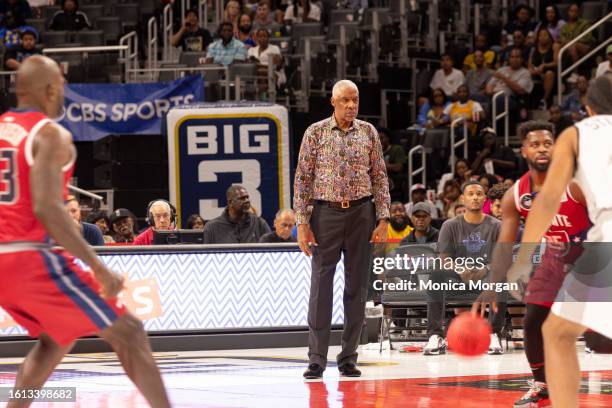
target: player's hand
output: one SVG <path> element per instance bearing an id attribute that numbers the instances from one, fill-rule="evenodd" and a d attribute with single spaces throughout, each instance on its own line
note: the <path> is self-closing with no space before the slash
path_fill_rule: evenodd
<path id="1" fill-rule="evenodd" d="M 388 222 L 385 220 L 381 220 L 378 224 L 377 226 L 372 233 L 370 241 L 372 243 L 378 243 L 385 242 L 387 238 L 388 228 Z"/>
<path id="2" fill-rule="evenodd" d="M 518 286 L 518 290 L 509 290 L 509 292 L 516 300 L 522 301 L 525 294 L 526 288 L 529 281 L 532 265 L 529 263 L 524 263 L 518 262 L 513 264 L 507 274 L 507 283 L 516 283 Z"/>
<path id="3" fill-rule="evenodd" d="M 104 299 L 110 299 L 116 297 L 124 288 L 124 277 L 106 268 L 95 272 L 95 276 L 96 280 L 100 283 L 101 287 L 100 294 Z"/>
<path id="4" fill-rule="evenodd" d="M 319 246 L 309 225 L 309 224 L 298 224 L 297 235 L 298 235 L 297 239 L 299 247 L 304 254 L 308 256 L 312 256 L 312 246 Z"/>
<path id="5" fill-rule="evenodd" d="M 486 290 L 481 293 L 473 304 L 471 310 L 472 314 L 475 315 L 480 314 L 481 317 L 484 317 L 488 304 L 493 311 L 493 312 L 497 313 L 498 309 L 495 292 L 490 290 Z"/>

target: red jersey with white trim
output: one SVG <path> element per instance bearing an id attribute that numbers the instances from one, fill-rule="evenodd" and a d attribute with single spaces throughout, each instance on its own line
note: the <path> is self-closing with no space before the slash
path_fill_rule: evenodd
<path id="1" fill-rule="evenodd" d="M 34 138 L 43 126 L 51 122 L 49 118 L 41 112 L 33 110 L 11 110 L 0 116 L 0 244 L 18 242 L 51 243 L 51 240 L 42 224 L 36 217 L 33 211 L 30 184 L 30 168 L 33 163 L 32 146 Z M 64 188 L 64 196 L 67 197 L 67 186 L 74 170 L 74 158 L 63 168 Z"/>
<path id="2" fill-rule="evenodd" d="M 572 242 L 576 243 L 581 242 L 586 238 L 586 233 L 591 225 L 587 210 L 585 206 L 574 199 L 568 186 L 561 199 L 561 204 L 557 214 L 555 216 L 550 227 L 544 235 L 544 239 L 548 242 Z M 522 217 L 527 218 L 534 199 L 537 194 L 531 191 L 531 182 L 530 173 L 526 172 L 520 179 L 516 181 L 513 187 L 513 194 L 516 208 Z"/>

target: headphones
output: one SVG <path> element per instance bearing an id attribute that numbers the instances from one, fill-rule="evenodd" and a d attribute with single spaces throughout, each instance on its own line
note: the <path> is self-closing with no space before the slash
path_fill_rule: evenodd
<path id="1" fill-rule="evenodd" d="M 147 215 L 145 220 L 149 226 L 154 227 L 155 223 L 154 222 L 154 217 L 151 211 L 151 208 L 154 204 L 162 202 L 167 204 L 170 209 L 170 220 L 171 224 L 175 224 L 176 218 L 176 209 L 169 201 L 162 199 L 155 199 L 157 200 L 150 201 L 147 206 L 146 213 Z"/>

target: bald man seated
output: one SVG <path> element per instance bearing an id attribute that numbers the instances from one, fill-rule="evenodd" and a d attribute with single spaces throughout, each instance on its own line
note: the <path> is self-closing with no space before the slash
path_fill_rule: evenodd
<path id="1" fill-rule="evenodd" d="M 260 239 L 259 243 L 297 243 L 296 238 L 291 234 L 296 223 L 296 219 L 294 211 L 290 209 L 281 209 L 276 214 L 274 222 L 274 230 L 276 231 L 263 235 Z"/>

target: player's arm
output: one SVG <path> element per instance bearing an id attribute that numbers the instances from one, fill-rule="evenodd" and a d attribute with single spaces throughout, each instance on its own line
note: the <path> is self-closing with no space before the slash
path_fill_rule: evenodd
<path id="1" fill-rule="evenodd" d="M 552 176 L 546 178 L 541 190 L 535 199 L 525 226 L 521 248 L 518 255 L 517 263 L 528 264 L 535 245 L 524 245 L 528 244 L 536 244 L 540 242 L 544 234 L 549 228 L 553 218 L 559 209 L 562 195 L 573 177 L 577 152 L 577 133 L 575 128 L 571 127 L 563 131 L 556 143 L 548 173 Z"/>
<path id="2" fill-rule="evenodd" d="M 113 297 L 120 289 L 109 277 L 111 273 L 98 258 L 94 252 L 74 226 L 74 222 L 65 209 L 63 201 L 64 185 L 62 167 L 70 161 L 73 154 L 73 146 L 62 134 L 57 125 L 50 124 L 43 127 L 36 136 L 33 146 L 33 155 L 34 161 L 30 173 L 30 184 L 32 199 L 33 211 L 50 235 L 66 250 L 90 266 L 96 277 L 104 285 L 105 295 Z"/>

